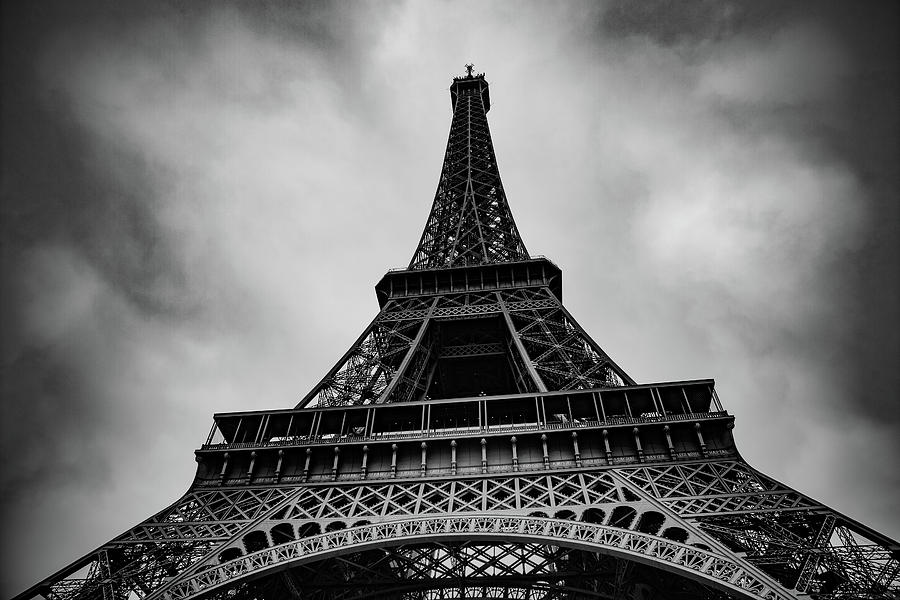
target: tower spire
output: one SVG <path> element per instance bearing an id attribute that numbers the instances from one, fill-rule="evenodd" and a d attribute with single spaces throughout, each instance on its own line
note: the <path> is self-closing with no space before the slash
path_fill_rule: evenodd
<path id="1" fill-rule="evenodd" d="M 510 211 L 500 177 L 486 115 L 490 108 L 489 86 L 482 74 L 473 74 L 474 64 L 466 64 L 466 76 L 455 77 L 450 89 L 453 115 L 444 161 L 432 208 L 416 251 L 409 265 L 409 269 L 426 269 L 527 260 L 529 256 Z"/>

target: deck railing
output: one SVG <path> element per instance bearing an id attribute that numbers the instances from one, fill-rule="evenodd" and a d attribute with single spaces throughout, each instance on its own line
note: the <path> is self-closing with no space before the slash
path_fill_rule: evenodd
<path id="1" fill-rule="evenodd" d="M 366 443 L 400 441 L 409 439 L 422 440 L 487 436 L 545 431 L 591 429 L 622 426 L 692 421 L 700 421 L 727 417 L 728 413 L 724 411 L 692 413 L 650 417 L 610 417 L 605 421 L 578 419 L 539 423 L 489 425 L 482 427 L 466 427 L 384 432 L 377 432 L 370 435 L 338 434 L 328 434 L 316 436 L 296 436 L 259 442 L 221 443 L 204 444 L 200 450 L 240 449 L 320 445 L 332 445 L 338 443 Z"/>

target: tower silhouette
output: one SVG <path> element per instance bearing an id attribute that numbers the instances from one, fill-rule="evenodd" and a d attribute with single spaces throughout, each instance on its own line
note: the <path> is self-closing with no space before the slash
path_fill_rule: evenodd
<path id="1" fill-rule="evenodd" d="M 197 475 L 183 498 L 21 594 L 19 598 L 89 600 L 228 598 L 390 598 L 655 599 L 796 598 L 832 599 L 897 598 L 900 593 L 900 546 L 894 541 L 751 468 L 739 455 L 731 435 L 734 419 L 723 409 L 711 380 L 637 384 L 589 336 L 562 305 L 561 270 L 548 259 L 529 255 L 515 225 L 501 182 L 486 117 L 490 104 L 488 82 L 470 66 L 450 87 L 453 115 L 445 157 L 432 209 L 408 268 L 389 271 L 375 286 L 380 311 L 341 359 L 293 409 L 217 414 L 209 437 L 196 453 Z"/>

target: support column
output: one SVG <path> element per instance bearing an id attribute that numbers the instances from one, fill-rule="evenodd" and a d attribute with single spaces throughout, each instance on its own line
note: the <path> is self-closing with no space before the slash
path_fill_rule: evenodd
<path id="1" fill-rule="evenodd" d="M 225 452 L 223 458 L 224 459 L 220 473 L 220 483 L 224 484 L 227 474 L 228 465 L 230 457 L 230 453 Z"/>
<path id="2" fill-rule="evenodd" d="M 276 483 L 280 481 L 281 474 L 284 454 L 284 450 L 279 448 L 278 455 L 278 459 L 275 471 L 275 479 Z"/>
<path id="3" fill-rule="evenodd" d="M 334 481 L 337 479 L 339 462 L 340 451 L 340 447 L 334 447 L 334 456 L 333 460 L 331 480 Z"/>
<path id="4" fill-rule="evenodd" d="M 426 476 L 427 460 L 427 443 L 422 441 L 421 446 L 421 470 L 420 472 L 422 477 Z"/>
<path id="5" fill-rule="evenodd" d="M 391 444 L 392 455 L 390 471 L 390 477 L 392 478 L 396 477 L 397 450 L 397 444 Z"/>
<path id="6" fill-rule="evenodd" d="M 571 435 L 572 439 L 574 454 L 575 462 L 577 468 L 582 466 L 579 447 L 578 442 L 578 437 L 577 432 L 573 431 Z"/>
<path id="7" fill-rule="evenodd" d="M 633 433 L 637 451 L 638 459 L 640 462 L 644 462 L 644 454 L 640 438 L 638 426 L 633 428 Z"/>
<path id="8" fill-rule="evenodd" d="M 451 474 L 456 476 L 457 472 L 457 442 L 453 439 L 450 444 L 451 448 Z"/>
<path id="9" fill-rule="evenodd" d="M 517 453 L 517 438 L 514 436 L 510 438 L 512 453 L 513 471 L 519 471 L 519 463 Z"/>
<path id="10" fill-rule="evenodd" d="M 664 431 L 667 445 L 670 458 L 673 460 L 675 459 L 675 451 L 673 443 L 671 437 L 670 428 L 669 424 L 664 426 Z"/>
<path id="11" fill-rule="evenodd" d="M 701 430 L 701 426 L 699 422 L 695 422 L 694 426 L 700 447 L 700 451 L 702 456 L 706 457 L 706 444 Z"/>
<path id="12" fill-rule="evenodd" d="M 250 456 L 251 459 L 247 470 L 245 483 L 249 485 L 251 482 L 254 470 L 257 455 L 256 451 L 251 451 Z"/>

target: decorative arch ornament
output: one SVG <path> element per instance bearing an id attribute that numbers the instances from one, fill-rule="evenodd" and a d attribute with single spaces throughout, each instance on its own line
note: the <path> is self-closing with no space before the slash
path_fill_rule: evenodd
<path id="1" fill-rule="evenodd" d="M 787 594 L 762 573 L 753 571 L 724 554 L 687 545 L 631 530 L 577 521 L 506 515 L 478 514 L 477 515 L 416 518 L 363 525 L 292 541 L 244 555 L 175 580 L 148 596 L 148 600 L 194 600 L 237 584 L 296 566 L 373 548 L 416 543 L 459 540 L 510 543 L 541 543 L 606 554 L 656 567 L 694 580 L 740 598 L 770 600 L 786 600 L 795 596 Z"/>

